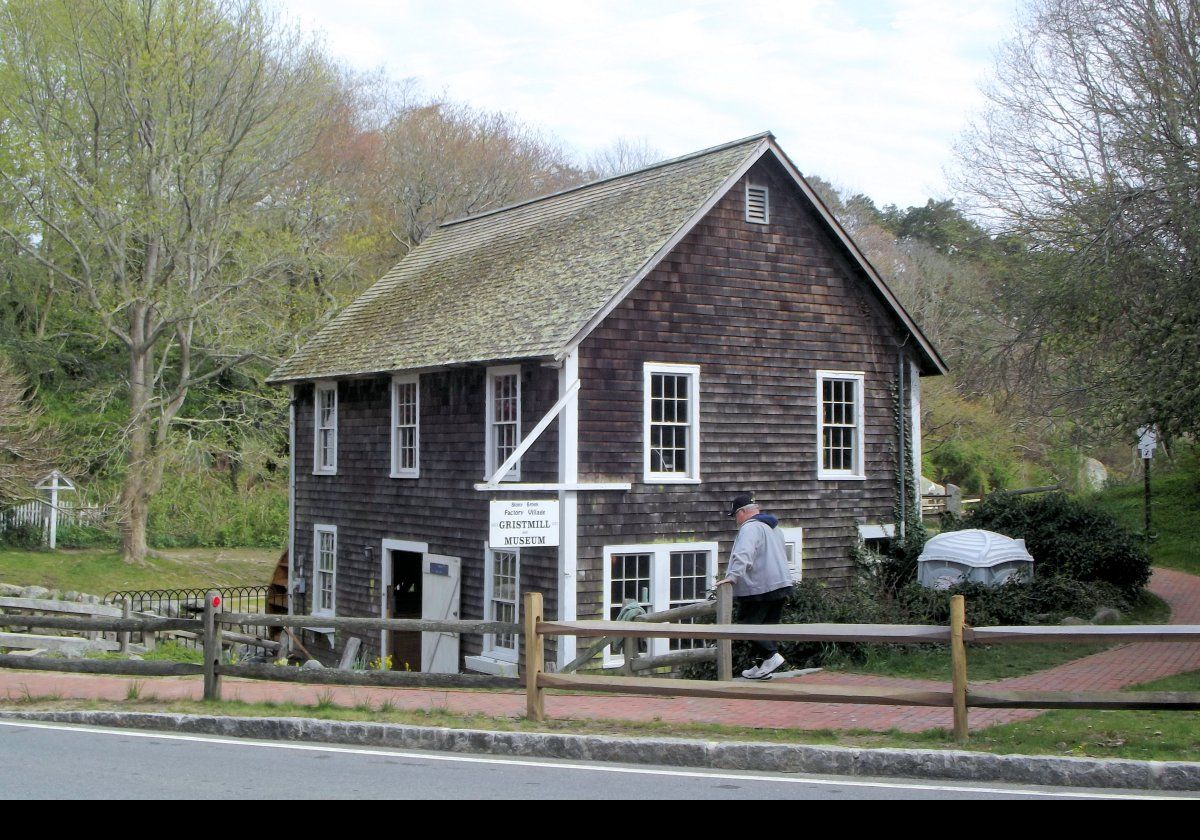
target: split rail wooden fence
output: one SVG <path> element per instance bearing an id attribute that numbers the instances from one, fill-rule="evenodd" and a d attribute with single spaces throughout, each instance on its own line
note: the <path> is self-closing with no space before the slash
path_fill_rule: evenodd
<path id="1" fill-rule="evenodd" d="M 222 613 L 216 593 L 208 593 L 202 619 L 51 615 L 0 615 L 0 628 L 68 629 L 73 631 L 152 634 L 179 631 L 198 633 L 203 640 L 204 664 L 60 658 L 8 654 L 0 656 L 0 668 L 137 676 L 204 676 L 204 699 L 220 700 L 223 676 L 308 684 L 456 688 L 526 689 L 528 718 L 544 721 L 546 689 L 658 696 L 937 707 L 953 708 L 955 737 L 967 740 L 968 708 L 1200 710 L 1200 692 L 1015 692 L 968 685 L 966 644 L 1183 642 L 1200 643 L 1200 625 L 1069 626 L 972 628 L 966 624 L 964 598 L 953 597 L 951 626 L 831 624 L 785 625 L 733 625 L 728 602 L 695 605 L 629 622 L 595 621 L 557 622 L 544 619 L 541 593 L 524 594 L 524 626 L 490 621 L 347 618 L 319 618 L 320 626 L 342 631 L 400 631 L 525 635 L 524 679 L 482 675 L 384 671 L 311 670 L 270 665 L 234 665 L 222 661 L 227 642 L 274 644 L 263 640 L 225 631 L 230 626 L 302 628 L 314 625 L 313 617 Z M 732 641 L 768 638 L 785 642 L 835 642 L 901 644 L 949 644 L 954 676 L 950 690 L 877 688 L 808 684 L 733 682 L 730 678 Z M 544 645 L 546 637 L 567 635 L 604 641 L 626 639 L 625 651 L 637 652 L 637 638 L 717 640 L 717 649 L 682 651 L 655 658 L 626 656 L 626 674 L 617 677 L 545 672 Z M 717 659 L 719 680 L 711 681 L 635 677 L 637 671 L 681 661 L 709 661 Z M 680 624 L 663 619 L 692 618 L 707 611 L 717 614 L 718 624 Z"/>
<path id="2" fill-rule="evenodd" d="M 952 597 L 952 621 L 949 627 L 925 625 L 811 624 L 806 625 L 662 624 L 598 621 L 556 622 L 543 620 L 541 593 L 524 594 L 526 646 L 525 674 L 528 718 L 545 720 L 545 690 L 552 689 L 658 696 L 937 707 L 952 707 L 956 740 L 968 740 L 968 708 L 1051 709 L 1130 709 L 1186 711 L 1200 710 L 1200 692 L 1002 691 L 968 684 L 966 644 L 1063 643 L 1200 642 L 1200 625 L 1066 626 L 1026 626 L 971 628 L 965 622 L 965 600 L 961 595 Z M 906 689 L 783 683 L 657 679 L 545 673 L 541 653 L 544 637 L 564 635 L 586 638 L 644 638 L 740 640 L 767 639 L 784 642 L 832 642 L 898 644 L 949 644 L 952 663 L 951 690 Z"/>

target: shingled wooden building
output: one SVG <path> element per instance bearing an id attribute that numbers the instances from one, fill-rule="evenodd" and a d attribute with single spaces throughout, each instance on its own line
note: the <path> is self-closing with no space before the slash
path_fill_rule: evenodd
<path id="1" fill-rule="evenodd" d="M 291 590 L 293 610 L 328 615 L 516 620 L 523 591 L 542 591 L 548 616 L 566 619 L 612 617 L 627 597 L 661 609 L 704 598 L 736 535 L 725 509 L 734 493 L 748 488 L 783 522 L 796 576 L 842 582 L 853 572 L 849 551 L 859 538 L 890 535 L 899 507 L 921 503 L 911 492 L 919 460 L 919 378 L 947 370 L 938 353 L 769 133 L 442 226 L 271 375 L 292 392 Z M 515 673 L 520 639 L 505 637 L 425 638 L 362 636 L 367 651 L 392 654 L 394 668 Z M 489 501 L 557 500 L 557 547 L 508 547 L 489 544 Z M 575 640 L 563 639 L 547 651 L 551 669 L 575 657 Z M 328 633 L 331 656 L 347 641 Z"/>

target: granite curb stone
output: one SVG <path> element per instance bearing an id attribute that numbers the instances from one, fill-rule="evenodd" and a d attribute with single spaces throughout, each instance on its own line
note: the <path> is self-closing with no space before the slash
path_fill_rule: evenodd
<path id="1" fill-rule="evenodd" d="M 1172 762 L 990 754 L 956 750 L 868 749 L 846 747 L 538 733 L 503 732 L 289 718 L 251 718 L 132 712 L 72 711 L 68 712 L 0 712 L 0 719 L 40 721 L 283 741 L 297 741 L 454 752 L 762 772 L 789 772 L 849 776 L 894 776 L 979 782 L 1014 782 L 1023 784 L 1177 791 L 1200 791 L 1200 762 Z"/>

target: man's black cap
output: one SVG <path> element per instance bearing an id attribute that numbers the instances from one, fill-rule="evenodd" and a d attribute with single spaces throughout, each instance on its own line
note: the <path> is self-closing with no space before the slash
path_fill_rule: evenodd
<path id="1" fill-rule="evenodd" d="M 727 515 L 730 517 L 734 517 L 739 509 L 756 503 L 753 494 L 748 492 L 736 494 L 732 501 L 731 507 Z"/>

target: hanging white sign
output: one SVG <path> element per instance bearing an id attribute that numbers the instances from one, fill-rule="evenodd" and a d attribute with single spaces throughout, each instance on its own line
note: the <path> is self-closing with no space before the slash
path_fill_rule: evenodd
<path id="1" fill-rule="evenodd" d="M 1158 431 L 1155 426 L 1142 426 L 1137 431 L 1139 440 L 1138 445 L 1140 457 L 1144 459 L 1153 459 L 1157 445 Z"/>
<path id="2" fill-rule="evenodd" d="M 559 545 L 559 502 L 554 500 L 491 501 L 490 508 L 489 546 L 494 549 L 532 547 L 551 547 Z"/>

